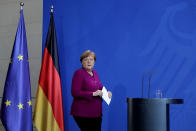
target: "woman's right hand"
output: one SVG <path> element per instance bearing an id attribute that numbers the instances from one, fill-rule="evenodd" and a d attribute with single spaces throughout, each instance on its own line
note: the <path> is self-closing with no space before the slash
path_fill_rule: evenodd
<path id="1" fill-rule="evenodd" d="M 103 94 L 101 90 L 96 90 L 98 91 L 93 92 L 93 96 L 98 96 L 102 97 Z"/>

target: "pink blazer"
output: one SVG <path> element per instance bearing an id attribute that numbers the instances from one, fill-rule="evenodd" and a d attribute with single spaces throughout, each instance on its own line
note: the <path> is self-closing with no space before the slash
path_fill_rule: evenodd
<path id="1" fill-rule="evenodd" d="M 71 115 L 75 116 L 86 117 L 98 117 L 102 116 L 102 98 L 100 97 L 94 97 L 92 93 L 99 89 L 100 90 L 102 90 L 102 86 L 103 87 L 99 79 L 97 72 L 94 69 L 93 72 L 93 76 L 90 75 L 85 69 L 81 68 L 74 73 L 72 80 L 72 84 L 71 93 L 73 97 L 73 102 L 71 108 Z"/>

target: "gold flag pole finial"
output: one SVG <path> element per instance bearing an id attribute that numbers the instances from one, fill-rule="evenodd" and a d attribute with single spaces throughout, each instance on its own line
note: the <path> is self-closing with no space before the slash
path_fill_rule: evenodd
<path id="1" fill-rule="evenodd" d="M 24 3 L 22 2 L 20 2 L 21 11 L 23 9 Z"/>

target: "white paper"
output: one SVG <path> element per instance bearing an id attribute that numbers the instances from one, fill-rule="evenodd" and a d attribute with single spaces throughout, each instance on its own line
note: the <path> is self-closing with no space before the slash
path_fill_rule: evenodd
<path id="1" fill-rule="evenodd" d="M 104 87 L 106 86 L 103 86 L 102 91 L 103 92 L 102 99 L 109 105 L 111 100 L 112 99 L 108 97 L 108 92 L 106 88 Z"/>

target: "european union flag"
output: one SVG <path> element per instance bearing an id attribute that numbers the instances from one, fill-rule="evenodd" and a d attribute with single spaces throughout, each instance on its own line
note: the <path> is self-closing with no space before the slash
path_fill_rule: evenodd
<path id="1" fill-rule="evenodd" d="M 28 53 L 26 35 L 24 19 L 23 15 L 23 11 L 21 8 L 20 14 L 20 18 L 19 23 L 16 34 L 13 48 L 9 66 L 5 83 L 3 97 L 1 105 L 1 109 L 0 113 L 2 122 L 4 126 L 7 131 L 32 131 L 32 111 L 31 90 L 30 81 L 29 68 Z"/>

